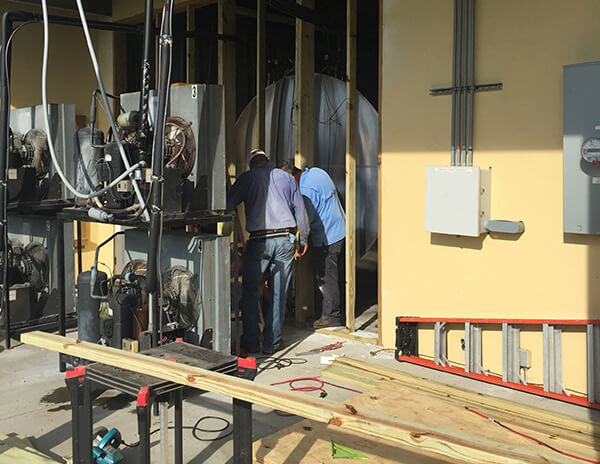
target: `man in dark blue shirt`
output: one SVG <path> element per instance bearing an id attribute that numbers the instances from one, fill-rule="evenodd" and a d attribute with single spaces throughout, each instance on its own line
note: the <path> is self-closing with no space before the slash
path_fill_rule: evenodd
<path id="1" fill-rule="evenodd" d="M 299 257 L 303 256 L 307 249 L 307 242 L 310 231 L 309 222 L 304 203 L 297 184 L 292 176 L 280 169 L 277 169 L 263 150 L 252 150 L 246 158 L 251 169 L 241 174 L 228 193 L 227 200 L 227 210 L 232 211 L 239 203 L 244 202 L 246 222 L 246 228 L 250 235 L 246 254 L 244 258 L 241 306 L 242 310 L 243 330 L 242 344 L 249 353 L 259 353 L 259 310 L 258 306 L 259 286 L 264 273 L 268 268 L 271 274 L 272 292 L 272 308 L 263 308 L 264 324 L 263 353 L 272 354 L 279 348 L 281 340 L 281 328 L 284 322 L 287 294 L 291 277 L 294 256 Z M 296 230 L 298 234 L 300 252 L 296 253 Z"/>
<path id="2" fill-rule="evenodd" d="M 344 248 L 345 242 L 345 213 L 340 202 L 335 185 L 329 175 L 322 169 L 315 167 L 303 171 L 293 166 L 284 166 L 282 169 L 294 176 L 299 185 L 300 191 L 303 197 L 310 222 L 311 233 L 310 237 L 313 248 L 313 258 L 316 284 L 321 301 L 321 316 L 313 325 L 314 329 L 341 325 L 342 321 L 340 298 L 340 271 L 339 258 Z"/>

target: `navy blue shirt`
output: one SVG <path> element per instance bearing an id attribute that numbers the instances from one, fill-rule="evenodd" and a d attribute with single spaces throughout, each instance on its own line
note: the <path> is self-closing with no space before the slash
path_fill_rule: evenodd
<path id="1" fill-rule="evenodd" d="M 333 244 L 345 238 L 346 227 L 345 220 L 345 213 L 340 202 L 335 185 L 327 172 L 319 168 L 315 167 L 304 171 L 300 178 L 299 187 L 304 199 L 310 223 L 312 245 L 316 247 Z"/>
<path id="2" fill-rule="evenodd" d="M 296 181 L 291 175 L 280 169 L 276 168 L 273 163 L 264 163 L 256 166 L 252 169 L 241 174 L 228 193 L 227 198 L 227 211 L 233 210 L 239 203 L 244 202 L 246 221 L 246 231 L 251 232 L 272 229 L 292 228 L 297 227 L 299 232 L 300 245 L 306 245 L 310 229 L 309 222 L 304 202 Z"/>

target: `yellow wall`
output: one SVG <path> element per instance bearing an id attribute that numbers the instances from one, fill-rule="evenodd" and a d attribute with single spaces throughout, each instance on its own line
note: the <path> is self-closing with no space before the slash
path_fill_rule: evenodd
<path id="1" fill-rule="evenodd" d="M 429 165 L 449 165 L 451 96 L 430 97 L 428 89 L 451 85 L 453 1 L 449 0 L 382 0 L 382 70 L 381 256 L 381 295 L 384 345 L 394 346 L 394 317 L 402 315 L 441 317 L 599 318 L 600 237 L 562 235 L 562 65 L 600 60 L 596 18 L 600 15 L 600 3 L 595 0 L 530 0 L 478 1 L 476 15 L 476 79 L 478 83 L 504 82 L 504 90 L 476 94 L 475 110 L 474 164 L 483 168 L 492 167 L 491 218 L 525 221 L 526 231 L 517 241 L 482 235 L 481 239 L 434 235 L 424 232 L 425 168 Z M 580 330 L 563 336 L 564 384 L 569 388 L 585 391 L 585 339 Z M 529 374 L 532 382 L 542 382 L 541 335 L 529 332 L 521 335 L 522 348 L 531 349 L 533 367 Z M 484 351 L 484 366 L 498 372 L 501 366 L 499 333 L 489 333 Z M 459 333 L 449 338 L 450 359 L 463 361 Z M 432 331 L 422 333 L 421 353 L 432 354 Z"/>
<path id="2" fill-rule="evenodd" d="M 97 86 L 82 29 L 77 27 L 49 25 L 50 37 L 48 80 L 48 102 L 75 104 L 77 115 L 88 115 L 92 92 Z M 12 59 L 11 104 L 15 107 L 21 107 L 41 104 L 41 71 L 42 65 L 43 31 L 41 23 L 26 26 L 16 34 L 12 42 Z M 114 80 L 113 51 L 113 34 L 105 31 L 92 31 L 92 36 L 107 91 L 112 92 Z M 105 225 L 98 225 L 91 228 L 84 243 L 84 269 L 88 269 L 92 263 L 95 246 L 113 231 L 113 226 Z M 21 10 L 41 12 L 39 8 L 7 1 L 0 1 L 0 13 L 10 10 Z M 101 252 L 101 260 L 109 265 L 114 261 L 112 244 L 103 248 Z M 108 126 L 106 116 L 99 109 L 99 126 L 105 130 Z M 70 14 L 62 10 L 50 10 L 50 14 L 63 15 Z"/>

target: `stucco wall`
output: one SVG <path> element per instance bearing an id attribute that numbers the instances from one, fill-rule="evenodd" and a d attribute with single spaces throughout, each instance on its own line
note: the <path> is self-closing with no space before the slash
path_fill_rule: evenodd
<path id="1" fill-rule="evenodd" d="M 474 166 L 492 167 L 491 216 L 495 219 L 524 220 L 527 230 L 518 240 L 487 236 L 477 239 L 428 234 L 425 230 L 425 168 L 429 165 L 449 165 L 451 96 L 429 96 L 429 88 L 451 86 L 453 1 L 449 0 L 383 0 L 382 22 L 381 203 L 381 299 L 383 319 L 383 342 L 387 347 L 395 344 L 395 316 L 562 318 L 599 319 L 600 238 L 562 234 L 562 65 L 600 60 L 596 19 L 600 12 L 600 3 L 593 0 L 476 1 L 476 79 L 478 83 L 503 82 L 504 90 L 477 94 L 475 104 Z M 566 387 L 585 392 L 585 336 L 576 330 L 563 335 L 563 374 Z M 542 382 L 541 331 L 522 333 L 521 346 L 531 351 L 532 368 L 529 374 L 531 382 Z M 484 367 L 501 372 L 501 348 L 499 331 L 485 334 Z M 452 332 L 449 341 L 450 359 L 462 363 L 464 354 L 460 348 L 461 331 Z M 425 330 L 421 332 L 421 353 L 431 355 L 433 350 L 432 332 Z"/>

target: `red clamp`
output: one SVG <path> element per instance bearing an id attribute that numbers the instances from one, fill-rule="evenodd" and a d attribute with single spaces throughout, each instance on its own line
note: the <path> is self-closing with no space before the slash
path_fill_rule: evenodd
<path id="1" fill-rule="evenodd" d="M 149 402 L 150 395 L 150 391 L 149 387 L 141 387 L 139 391 L 138 390 L 137 401 L 137 407 L 144 407 L 148 406 Z"/>
<path id="2" fill-rule="evenodd" d="M 86 369 L 85 366 L 78 366 L 73 369 L 66 372 L 66 374 L 65 378 L 68 379 L 74 378 L 78 378 L 79 381 L 83 381 L 86 373 Z"/>
<path id="3" fill-rule="evenodd" d="M 254 380 L 257 373 L 257 368 L 256 359 L 251 357 L 245 358 L 238 358 L 237 366 L 238 364 L 237 375 L 238 377 L 243 378 L 250 380 Z"/>

